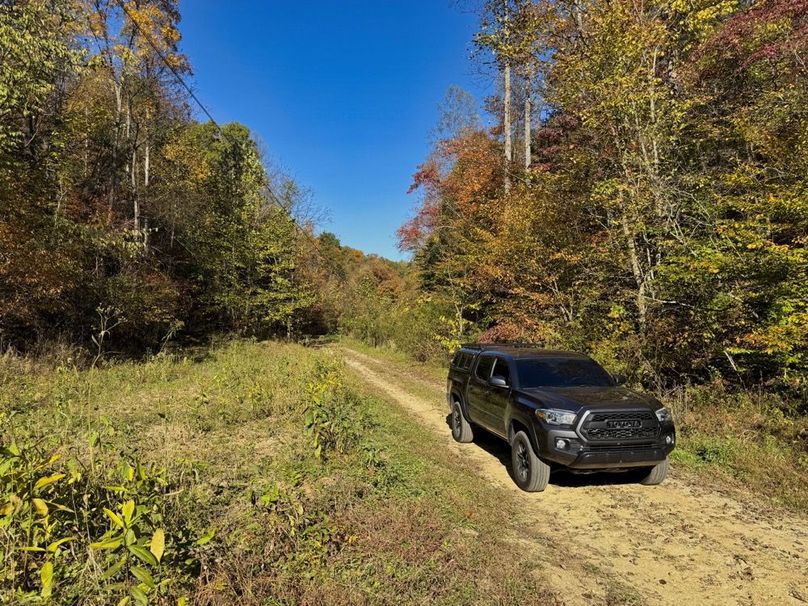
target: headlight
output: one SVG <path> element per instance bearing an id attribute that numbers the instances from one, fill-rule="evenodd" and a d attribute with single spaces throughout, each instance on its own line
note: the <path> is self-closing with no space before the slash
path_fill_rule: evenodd
<path id="1" fill-rule="evenodd" d="M 566 410 L 548 409 L 537 409 L 535 412 L 536 416 L 541 420 L 552 425 L 570 425 L 574 424 L 577 414 Z"/>
<path id="2" fill-rule="evenodd" d="M 670 421 L 672 418 L 670 411 L 664 407 L 655 411 L 656 416 L 660 423 Z"/>

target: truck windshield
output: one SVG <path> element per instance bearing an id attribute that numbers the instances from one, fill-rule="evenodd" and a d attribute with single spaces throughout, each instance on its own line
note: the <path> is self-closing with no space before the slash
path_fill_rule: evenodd
<path id="1" fill-rule="evenodd" d="M 592 360 L 576 358 L 539 358 L 535 359 L 516 359 L 516 367 L 520 388 L 591 386 L 605 387 L 614 385 L 613 379 L 605 370 Z"/>

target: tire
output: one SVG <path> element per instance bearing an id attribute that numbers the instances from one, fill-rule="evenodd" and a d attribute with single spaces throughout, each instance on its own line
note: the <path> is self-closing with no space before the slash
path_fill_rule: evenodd
<path id="1" fill-rule="evenodd" d="M 520 431 L 515 434 L 511 443 L 512 455 L 512 467 L 514 480 L 518 487 L 527 492 L 541 492 L 546 488 L 550 475 L 550 466 L 539 459 L 534 450 L 527 435 L 524 431 Z"/>
<path id="2" fill-rule="evenodd" d="M 473 431 L 471 426 L 464 416 L 460 403 L 455 399 L 452 406 L 452 410 L 450 419 L 451 423 L 452 435 L 455 440 L 460 443 L 469 443 L 473 441 Z"/>
<path id="3" fill-rule="evenodd" d="M 657 485 L 665 480 L 669 469 L 669 460 L 666 456 L 666 459 L 655 466 L 649 469 L 645 475 L 641 477 L 640 484 L 645 485 Z"/>

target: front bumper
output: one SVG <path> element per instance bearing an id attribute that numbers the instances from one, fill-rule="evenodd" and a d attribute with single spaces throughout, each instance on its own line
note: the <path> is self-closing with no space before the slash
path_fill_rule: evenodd
<path id="1" fill-rule="evenodd" d="M 635 443 L 593 444 L 585 442 L 574 430 L 552 429 L 542 433 L 538 440 L 541 458 L 575 470 L 622 469 L 636 467 L 648 467 L 653 466 L 664 460 L 674 448 L 676 440 L 675 431 L 672 424 L 663 424 L 658 439 L 651 442 Z"/>

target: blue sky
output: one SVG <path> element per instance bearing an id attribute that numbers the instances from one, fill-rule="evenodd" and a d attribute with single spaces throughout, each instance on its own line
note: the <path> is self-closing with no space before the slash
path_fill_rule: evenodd
<path id="1" fill-rule="evenodd" d="M 344 244 L 391 258 L 403 258 L 396 246 L 395 229 L 410 216 L 418 198 L 406 194 L 413 173 L 429 151 L 428 136 L 438 117 L 438 107 L 449 85 L 457 84 L 481 98 L 488 93 L 468 54 L 477 19 L 453 0 L 316 0 L 305 2 L 242 0 L 194 0 L 182 3 L 182 47 L 194 66 L 194 90 L 219 122 L 240 121 L 251 128 L 271 158 L 314 194 L 317 203 L 326 208 L 330 218 L 321 228 L 336 233 Z"/>

